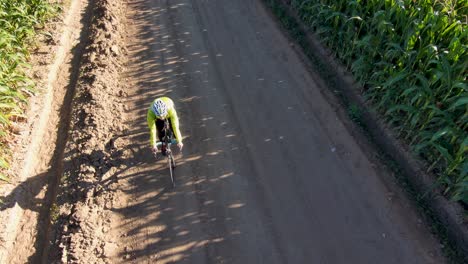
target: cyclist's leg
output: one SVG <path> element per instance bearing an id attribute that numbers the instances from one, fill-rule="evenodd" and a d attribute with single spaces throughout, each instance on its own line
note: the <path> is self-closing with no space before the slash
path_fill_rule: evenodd
<path id="1" fill-rule="evenodd" d="M 174 139 L 175 138 L 174 135 L 174 131 L 172 125 L 171 119 L 169 117 L 168 119 L 170 132 L 169 130 L 167 135 L 170 139 Z"/>
<path id="2" fill-rule="evenodd" d="M 162 142 L 165 135 L 165 131 L 163 131 L 164 125 L 164 120 L 156 119 L 156 125 L 158 137 L 160 142 Z M 161 153 L 164 155 L 166 155 L 166 152 L 165 145 L 162 145 L 161 149 Z"/>
<path id="3" fill-rule="evenodd" d="M 172 138 L 174 138 L 175 140 L 175 135 L 174 130 L 172 126 L 172 121 L 169 117 L 168 119 L 170 127 L 171 134 Z"/>
<path id="4" fill-rule="evenodd" d="M 155 122 L 156 124 L 157 134 L 159 141 L 163 141 L 162 140 L 164 136 L 164 130 L 163 132 L 164 124 L 164 120 L 156 119 Z"/>

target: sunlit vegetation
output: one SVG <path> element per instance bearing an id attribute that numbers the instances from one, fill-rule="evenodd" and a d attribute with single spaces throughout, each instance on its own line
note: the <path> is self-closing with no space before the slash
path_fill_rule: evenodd
<path id="1" fill-rule="evenodd" d="M 0 0 L 0 168 L 4 169 L 8 167 L 8 154 L 7 143 L 10 133 L 10 126 L 12 121 L 19 118 L 24 118 L 23 114 L 23 110 L 27 102 L 28 96 L 34 92 L 34 84 L 32 80 L 26 76 L 25 72 L 28 67 L 29 52 L 33 43 L 34 36 L 37 34 L 37 30 L 43 27 L 45 22 L 57 14 L 57 7 L 46 0 Z M 5 179 L 4 175 L 0 175 L 0 179 Z"/>
<path id="2" fill-rule="evenodd" d="M 292 5 L 299 12 L 301 19 L 315 31 L 323 41 L 352 73 L 363 88 L 364 95 L 395 129 L 401 138 L 411 146 L 413 151 L 428 162 L 428 171 L 434 172 L 438 177 L 438 183 L 453 200 L 468 202 L 468 93 L 466 80 L 468 59 L 467 54 L 468 32 L 467 33 L 468 2 L 457 0 L 428 0 L 422 1 L 404 0 L 293 0 Z"/>

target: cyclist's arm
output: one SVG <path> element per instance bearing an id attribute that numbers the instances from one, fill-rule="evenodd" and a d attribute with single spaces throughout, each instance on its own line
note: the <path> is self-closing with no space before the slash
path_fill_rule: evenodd
<path id="1" fill-rule="evenodd" d="M 175 137 L 178 142 L 182 143 L 182 136 L 179 127 L 179 122 L 177 113 L 175 109 L 176 108 L 174 108 L 169 111 L 169 116 L 171 121 L 171 125 L 174 131 Z"/>
<path id="2" fill-rule="evenodd" d="M 147 123 L 150 130 L 150 143 L 152 147 L 156 145 L 157 139 L 158 138 L 157 135 L 156 122 L 155 124 L 156 117 L 150 108 L 149 110 L 148 108 L 147 117 Z"/>

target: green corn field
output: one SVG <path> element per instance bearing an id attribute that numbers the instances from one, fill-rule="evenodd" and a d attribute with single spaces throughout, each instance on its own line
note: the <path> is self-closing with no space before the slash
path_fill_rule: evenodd
<path id="1" fill-rule="evenodd" d="M 34 83 L 26 76 L 25 71 L 29 66 L 28 63 L 29 52 L 38 28 L 42 28 L 45 22 L 57 13 L 57 8 L 46 0 L 0 0 L 0 168 L 4 169 L 8 167 L 7 157 L 8 153 L 6 142 L 8 138 L 11 121 L 17 118 L 23 118 L 23 109 L 27 101 L 27 95 L 34 91 Z M 1 179 L 5 179 L 3 175 L 0 175 Z"/>
<path id="2" fill-rule="evenodd" d="M 468 2 L 457 0 L 366 0 L 293 0 L 292 5 L 299 12 L 301 19 L 315 31 L 323 41 L 352 73 L 363 89 L 365 97 L 387 120 L 396 130 L 401 138 L 411 146 L 414 152 L 428 162 L 428 169 L 437 175 L 439 184 L 453 200 L 468 202 L 468 126 L 467 53 L 468 33 L 467 29 L 468 9 Z"/>

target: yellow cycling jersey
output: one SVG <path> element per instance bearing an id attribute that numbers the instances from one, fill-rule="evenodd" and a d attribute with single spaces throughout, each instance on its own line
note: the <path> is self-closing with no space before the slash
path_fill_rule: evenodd
<path id="1" fill-rule="evenodd" d="M 167 105 L 168 109 L 168 114 L 166 118 L 169 118 L 171 122 L 172 127 L 175 137 L 178 142 L 182 142 L 182 136 L 179 129 L 179 122 L 176 110 L 175 109 L 173 101 L 170 98 L 166 97 L 161 97 L 156 99 L 155 99 L 151 105 L 157 100 L 160 99 Z M 153 147 L 156 143 L 158 139 L 157 134 L 156 122 L 155 122 L 157 118 L 150 106 L 147 112 L 147 123 L 150 130 L 150 142 Z"/>

